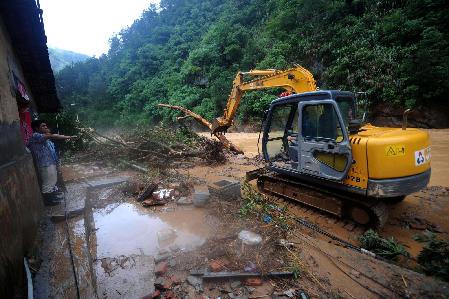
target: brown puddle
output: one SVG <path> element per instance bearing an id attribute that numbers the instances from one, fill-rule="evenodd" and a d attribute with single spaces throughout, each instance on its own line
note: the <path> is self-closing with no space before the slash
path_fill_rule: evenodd
<path id="1" fill-rule="evenodd" d="M 203 210 L 194 208 L 177 208 L 172 211 L 154 213 L 144 208 L 132 203 L 111 204 L 104 208 L 93 212 L 93 217 L 95 225 L 96 245 L 96 258 L 116 257 L 122 255 L 128 256 L 134 254 L 155 255 L 160 251 L 176 248 L 182 250 L 188 251 L 202 245 L 210 234 L 210 230 L 205 220 L 206 214 Z"/>

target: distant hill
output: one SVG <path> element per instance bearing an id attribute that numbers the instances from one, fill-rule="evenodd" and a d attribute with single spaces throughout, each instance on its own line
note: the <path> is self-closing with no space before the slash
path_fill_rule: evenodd
<path id="1" fill-rule="evenodd" d="M 441 111 L 444 121 L 449 113 L 449 7 L 444 0 L 404 1 L 337 0 L 164 0 L 157 6 L 151 6 L 131 25 L 110 39 L 110 49 L 106 55 L 66 67 L 56 75 L 58 93 L 63 103 L 76 103 L 81 110 L 79 116 L 97 125 L 146 124 L 173 121 L 179 114 L 170 109 L 159 109 L 156 104 L 163 103 L 183 106 L 210 120 L 222 114 L 237 71 L 256 69 L 285 69 L 299 64 L 310 70 L 321 89 L 339 89 L 353 91 L 362 91 L 371 105 L 370 111 L 382 117 L 402 117 L 402 111 L 412 107 L 423 119 L 423 123 L 434 127 L 435 112 L 425 115 L 423 111 Z M 245 93 L 237 117 L 241 123 L 259 122 L 271 101 L 280 93 L 276 89 Z"/>
<path id="2" fill-rule="evenodd" d="M 49 48 L 49 56 L 52 68 L 55 73 L 64 68 L 64 67 L 73 63 L 80 62 L 87 60 L 90 57 L 87 55 L 78 53 L 66 50 L 54 48 Z"/>

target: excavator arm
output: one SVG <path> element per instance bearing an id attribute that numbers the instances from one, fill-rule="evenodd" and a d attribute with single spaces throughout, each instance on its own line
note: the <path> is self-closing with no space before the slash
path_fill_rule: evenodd
<path id="1" fill-rule="evenodd" d="M 306 69 L 300 66 L 296 66 L 295 68 L 284 70 L 252 70 L 248 72 L 238 72 L 233 82 L 233 87 L 228 99 L 226 107 L 224 110 L 224 115 L 212 121 L 212 133 L 216 133 L 225 132 L 232 124 L 243 94 L 246 91 L 253 90 L 257 90 L 269 88 L 283 88 L 287 91 L 297 93 L 312 91 L 316 91 L 316 82 L 311 73 Z M 244 75 L 255 77 L 253 80 L 248 81 L 244 81 Z"/>

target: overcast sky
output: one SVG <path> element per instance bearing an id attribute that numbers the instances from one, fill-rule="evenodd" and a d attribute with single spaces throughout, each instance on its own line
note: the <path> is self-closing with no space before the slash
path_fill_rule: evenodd
<path id="1" fill-rule="evenodd" d="M 72 51 L 98 57 L 103 53 L 106 53 L 109 47 L 108 40 L 115 33 L 132 24 L 135 19 L 139 18 L 144 9 L 148 8 L 151 3 L 158 3 L 158 0 L 49 0 L 40 0 L 40 4 L 43 11 L 43 15 L 46 34 L 48 38 L 48 46 Z"/>

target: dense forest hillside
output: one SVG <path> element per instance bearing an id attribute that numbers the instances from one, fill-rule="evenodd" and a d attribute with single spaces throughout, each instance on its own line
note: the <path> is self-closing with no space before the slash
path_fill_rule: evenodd
<path id="1" fill-rule="evenodd" d="M 371 111 L 376 115 L 399 114 L 406 107 L 411 107 L 420 112 L 422 126 L 442 126 L 447 116 L 428 118 L 429 111 L 443 111 L 448 107 L 449 80 L 449 3 L 445 0 L 276 0 L 162 0 L 159 6 L 150 6 L 139 19 L 111 39 L 109 52 L 105 55 L 68 66 L 56 74 L 59 94 L 64 103 L 75 103 L 81 118 L 97 126 L 171 121 L 176 112 L 154 107 L 158 102 L 182 105 L 210 119 L 220 115 L 232 85 L 232 80 L 238 70 L 273 68 L 283 69 L 298 64 L 305 66 L 313 73 L 321 89 L 340 89 L 364 92 L 371 103 Z M 245 96 L 239 115 L 240 122 L 257 121 L 266 107 L 279 91 L 251 92 Z"/>
<path id="2" fill-rule="evenodd" d="M 49 48 L 49 56 L 52 69 L 55 73 L 62 69 L 68 65 L 79 62 L 83 62 L 90 57 L 86 55 L 66 50 L 55 48 Z"/>

